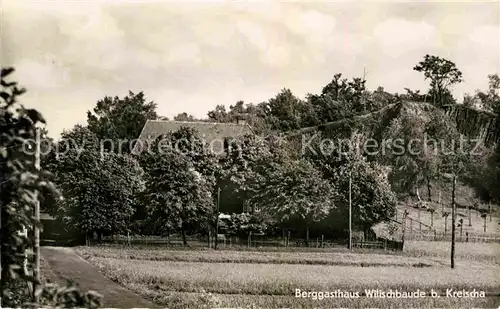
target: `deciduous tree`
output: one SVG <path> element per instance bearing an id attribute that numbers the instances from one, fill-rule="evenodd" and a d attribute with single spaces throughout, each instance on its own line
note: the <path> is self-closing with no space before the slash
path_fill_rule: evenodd
<path id="1" fill-rule="evenodd" d="M 228 114 L 224 105 L 217 105 L 215 108 L 207 113 L 209 119 L 213 122 L 223 123 L 230 122 Z"/>
<path id="2" fill-rule="evenodd" d="M 99 237 L 104 233 L 117 233 L 126 231 L 130 223 L 130 219 L 135 209 L 135 199 L 138 193 L 144 189 L 142 169 L 135 160 L 127 156 L 113 153 L 100 153 L 98 137 L 87 128 L 82 126 L 77 126 L 72 130 L 63 133 L 60 143 L 67 143 L 61 148 L 61 153 L 54 153 L 52 159 L 47 161 L 46 168 L 54 172 L 54 181 L 61 189 L 65 199 L 57 203 L 55 209 L 51 209 L 51 212 L 65 222 L 67 226 L 80 231 L 85 231 L 89 237 L 96 231 Z"/>
<path id="3" fill-rule="evenodd" d="M 331 181 L 335 183 L 338 188 L 336 192 L 335 207 L 328 218 L 328 223 L 334 225 L 339 229 L 346 230 L 348 223 L 348 215 L 349 207 L 348 203 L 349 181 L 349 174 L 351 178 L 352 214 L 352 224 L 355 229 L 363 230 L 366 240 L 370 228 L 379 223 L 386 221 L 395 215 L 397 198 L 392 189 L 387 177 L 388 170 L 375 162 L 368 162 L 361 157 L 356 158 L 348 164 L 342 165 L 335 173 L 335 175 Z"/>
<path id="4" fill-rule="evenodd" d="M 361 78 L 354 78 L 350 82 L 346 78 L 342 78 L 342 74 L 335 74 L 331 82 L 326 85 L 322 90 L 321 94 L 317 95 L 308 95 L 308 101 L 314 108 L 319 123 L 324 123 L 354 116 L 354 115 L 366 112 L 366 101 L 364 95 L 366 89 L 365 85 L 366 81 Z"/>
<path id="5" fill-rule="evenodd" d="M 365 152 L 366 137 L 359 133 L 354 133 L 346 140 L 339 144 L 332 144 L 327 150 L 322 143 L 321 136 L 314 141 L 310 150 L 305 153 L 306 158 L 312 162 L 316 168 L 322 172 L 323 178 L 329 182 L 335 195 L 333 200 L 336 207 L 330 213 L 325 222 L 328 227 L 338 232 L 346 230 L 348 225 L 348 182 L 350 174 L 352 181 L 352 194 L 353 226 L 358 229 L 362 229 L 366 234 L 372 226 L 392 217 L 395 211 L 396 197 L 388 180 L 388 169 L 373 160 L 369 161 L 369 154 Z"/>
<path id="6" fill-rule="evenodd" d="M 427 55 L 424 56 L 424 60 L 420 61 L 413 69 L 424 74 L 425 80 L 429 79 L 431 88 L 429 93 L 432 95 L 434 105 L 438 106 L 442 106 L 450 103 L 453 98 L 450 91 L 450 87 L 463 81 L 462 72 L 457 68 L 455 63 L 449 60 L 433 55 Z"/>
<path id="7" fill-rule="evenodd" d="M 181 232 L 185 246 L 187 244 L 186 235 L 191 232 L 206 232 L 208 227 L 214 222 L 215 202 L 215 177 L 218 170 L 217 158 L 215 154 L 211 152 L 206 143 L 199 135 L 197 131 L 188 127 L 182 127 L 178 130 L 158 137 L 149 151 L 142 154 L 139 159 L 146 173 L 146 188 L 144 199 L 146 206 L 146 222 L 153 226 L 153 231 L 160 234 L 167 234 L 171 232 Z"/>
<path id="8" fill-rule="evenodd" d="M 149 204 L 148 207 L 148 213 L 149 221 L 159 227 L 161 233 L 167 235 L 172 232 L 177 232 L 181 233 L 184 245 L 188 245 L 186 235 L 190 232 L 201 231 L 211 221 L 211 217 L 214 213 L 213 185 L 197 172 L 195 166 L 188 156 L 176 151 L 172 149 L 166 149 L 163 153 L 147 154 L 145 155 L 154 157 L 147 169 L 149 174 L 146 192 Z"/>
<path id="9" fill-rule="evenodd" d="M 282 131 L 287 131 L 299 129 L 301 126 L 302 113 L 305 109 L 301 106 L 305 103 L 298 98 L 288 89 L 284 88 L 276 96 L 265 103 L 265 108 L 266 120 L 273 130 Z"/>
<path id="10" fill-rule="evenodd" d="M 265 173 L 260 175 L 252 184 L 254 193 L 249 199 L 249 203 L 256 206 L 260 204 L 262 211 L 269 213 L 278 222 L 284 223 L 292 221 L 300 224 L 306 228 L 307 232 L 307 242 L 309 239 L 309 229 L 313 224 L 322 220 L 328 216 L 334 207 L 334 186 L 323 178 L 323 174 L 319 171 L 309 162 L 302 159 L 290 161 L 272 162 L 266 165 Z"/>
<path id="11" fill-rule="evenodd" d="M 480 90 L 476 90 L 476 94 L 472 96 L 467 94 L 464 95 L 464 104 L 470 106 L 474 106 L 475 101 L 479 100 L 481 102 L 482 106 L 486 111 L 493 112 L 500 114 L 500 78 L 498 74 L 489 74 L 488 77 L 488 90 L 485 92 Z"/>
<path id="12" fill-rule="evenodd" d="M 33 238 L 19 233 L 25 228 L 32 231 L 33 227 L 40 226 L 40 222 L 33 216 L 35 203 L 40 196 L 48 192 L 57 195 L 57 191 L 52 183 L 48 178 L 48 173 L 35 168 L 33 152 L 27 152 L 25 146 L 32 143 L 36 136 L 36 126 L 46 122 L 37 110 L 26 108 L 17 101 L 26 90 L 18 87 L 17 82 L 10 82 L 5 79 L 15 70 L 11 68 L 2 69 L 0 71 L 0 129 L 2 133 L 0 137 L 0 261 L 1 265 L 0 282 L 0 299 L 2 307 L 78 307 L 97 308 L 101 306 L 101 296 L 96 293 L 84 293 L 76 289 L 45 285 L 30 274 L 25 272 L 23 267 L 25 254 L 34 244 Z M 28 287 L 33 285 L 37 288 L 36 292 L 41 294 L 38 304 L 32 302 Z M 35 268 L 29 263 L 28 270 Z"/>
<path id="13" fill-rule="evenodd" d="M 184 113 L 180 113 L 173 118 L 173 120 L 178 121 L 195 121 L 195 117 L 191 115 L 186 113 L 187 112 L 182 112 Z"/>
<path id="14" fill-rule="evenodd" d="M 135 93 L 129 91 L 129 94 L 123 98 L 107 96 L 98 101 L 92 112 L 87 111 L 87 121 L 89 130 L 95 133 L 99 140 L 104 140 L 109 139 L 113 143 L 105 143 L 105 150 L 120 153 L 129 153 L 133 148 L 133 141 L 138 138 L 147 120 L 154 120 L 158 118 L 156 111 L 157 104 L 151 101 L 147 102 L 143 92 Z M 120 143 L 122 139 L 124 143 Z"/>

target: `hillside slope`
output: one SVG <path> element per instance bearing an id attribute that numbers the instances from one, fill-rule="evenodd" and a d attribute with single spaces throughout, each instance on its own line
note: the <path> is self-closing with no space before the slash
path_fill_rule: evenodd
<path id="1" fill-rule="evenodd" d="M 427 103 L 411 102 L 403 102 L 395 104 L 390 104 L 380 110 L 363 115 L 324 124 L 319 126 L 302 129 L 289 134 L 289 138 L 303 139 L 304 135 L 309 136 L 318 135 L 322 138 L 336 139 L 340 140 L 347 139 L 354 133 L 361 133 L 368 139 L 376 141 L 380 148 L 373 158 L 390 168 L 398 158 L 393 154 L 384 152 L 383 144 L 389 139 L 403 138 L 407 140 L 408 136 L 422 141 L 426 138 L 434 138 L 439 141 L 448 142 L 460 136 L 454 119 L 443 110 Z M 418 188 L 419 194 L 421 200 L 427 201 L 430 193 L 432 202 L 440 202 L 446 206 L 451 205 L 451 184 L 446 182 L 433 181 Z M 480 203 L 473 189 L 463 182 L 458 181 L 456 192 L 456 202 L 459 209 L 469 206 L 487 208 L 487 206 Z M 417 204 L 418 198 L 414 190 L 405 194 L 400 194 L 400 213 L 407 207 L 412 207 Z M 444 221 L 441 208 L 434 213 L 436 229 L 444 231 Z M 497 220 L 495 217 L 488 225 L 487 232 L 500 233 Z M 475 150 L 484 157 L 489 156 L 490 150 L 483 146 Z M 478 233 L 482 231 L 481 217 L 478 222 L 473 226 L 471 232 Z M 430 212 L 424 211 L 425 212 L 421 221 L 430 225 Z M 416 218 L 417 214 L 412 211 L 412 215 Z M 474 212 L 474 222 L 476 216 Z M 464 227 L 464 232 L 468 228 Z"/>

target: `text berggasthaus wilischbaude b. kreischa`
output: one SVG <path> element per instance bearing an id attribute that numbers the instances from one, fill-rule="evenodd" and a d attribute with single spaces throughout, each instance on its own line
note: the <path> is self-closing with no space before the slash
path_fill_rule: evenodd
<path id="1" fill-rule="evenodd" d="M 469 290 L 461 289 L 460 290 L 449 288 L 451 289 L 439 290 L 435 289 L 425 290 L 420 289 L 412 290 L 384 289 L 365 289 L 360 291 L 344 290 L 339 289 L 332 291 L 308 291 L 299 289 L 295 289 L 295 297 L 300 298 L 309 298 L 319 300 L 333 298 L 357 298 L 361 297 L 374 298 L 424 298 L 428 297 L 435 298 L 443 297 L 448 298 L 482 298 L 486 297 L 485 291 L 474 289 Z"/>

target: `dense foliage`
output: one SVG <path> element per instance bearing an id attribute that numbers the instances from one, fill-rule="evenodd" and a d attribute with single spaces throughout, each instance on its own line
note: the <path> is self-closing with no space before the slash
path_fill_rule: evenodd
<path id="1" fill-rule="evenodd" d="M 122 98 L 116 97 L 112 98 L 107 96 L 97 102 L 93 112 L 87 111 L 87 117 L 88 129 L 95 134 L 99 140 L 109 140 L 109 143 L 102 143 L 107 151 L 121 153 L 130 153 L 133 148 L 134 141 L 139 135 L 147 120 L 154 120 L 158 118 L 156 111 L 156 103 L 152 102 L 147 102 L 144 93 L 140 92 L 136 94 L 130 91 L 127 97 Z"/>
<path id="2" fill-rule="evenodd" d="M 184 126 L 180 130 L 167 135 L 158 137 L 153 144 L 152 150 L 143 154 L 140 159 L 146 171 L 146 190 L 143 196 L 146 217 L 145 221 L 151 226 L 151 230 L 156 233 L 166 235 L 177 232 L 182 235 L 184 243 L 187 245 L 186 234 L 198 232 L 206 233 L 214 220 L 214 195 L 215 175 L 217 167 L 214 155 L 207 151 L 203 141 L 194 130 Z M 181 140 L 185 143 L 177 143 Z"/>
<path id="3" fill-rule="evenodd" d="M 246 213 L 241 213 L 237 214 L 233 214 L 228 218 L 220 219 L 220 223 L 219 229 L 225 233 L 229 235 L 233 235 L 243 237 L 247 236 L 250 232 L 253 233 L 259 233 L 257 234 L 268 232 L 269 225 L 270 222 L 264 217 L 259 213 L 252 214 Z"/>
<path id="4" fill-rule="evenodd" d="M 347 190 L 349 175 L 352 181 L 355 228 L 365 231 L 375 224 L 390 218 L 394 213 L 397 197 L 416 194 L 420 198 L 419 187 L 426 186 L 426 198 L 431 199 L 434 184 L 445 181 L 442 173 L 454 173 L 471 183 L 482 183 L 483 195 L 493 199 L 496 183 L 477 180 L 487 177 L 495 180 L 495 160 L 485 158 L 480 168 L 467 153 L 472 147 L 468 139 L 462 152 L 449 155 L 462 137 L 453 122 L 440 107 L 456 100 L 451 95 L 451 86 L 462 81 L 462 74 L 453 62 L 436 56 L 428 55 L 413 68 L 431 82 L 430 90 L 423 92 L 406 87 L 403 94 L 392 94 L 379 87 L 374 91 L 367 90 L 365 77 L 345 78 L 339 73 L 316 94 L 310 93 L 303 100 L 285 88 L 269 100 L 256 104 L 239 101 L 228 107 L 218 105 L 207 113 L 209 122 L 249 123 L 254 134 L 229 140 L 226 155 L 218 156 L 210 152 L 200 133 L 186 126 L 160 137 L 150 150 L 137 157 L 140 167 L 123 151 L 116 151 L 119 139 L 135 140 L 147 119 L 165 119 L 156 115 L 156 105 L 152 102 L 147 103 L 143 93 L 135 94 L 131 92 L 125 98 L 107 97 L 97 102 L 93 112 L 88 112 L 88 127 L 76 127 L 62 137 L 79 141 L 72 149 L 71 143 L 62 155 L 47 158 L 45 164 L 55 171 L 55 183 L 60 185 L 66 198 L 63 202 L 47 203 L 52 212 L 79 229 L 107 232 L 113 234 L 131 231 L 136 233 L 161 235 L 173 233 L 188 234 L 205 233 L 214 226 L 218 206 L 222 213 L 236 214 L 224 223 L 230 233 L 271 230 L 277 226 L 298 229 L 316 228 L 340 231 L 345 230 L 348 199 Z M 490 91 L 476 95 L 494 105 L 497 95 L 498 80 L 490 76 Z M 173 118 L 178 121 L 204 121 L 184 112 Z M 328 141 L 347 141 L 351 148 L 335 147 Z M 84 142 L 88 145 L 83 152 L 77 147 Z M 261 221 L 261 225 L 249 228 L 251 222 Z M 356 142 L 363 150 L 352 148 Z M 311 136 L 315 138 L 312 143 L 307 142 Z M 393 143 L 386 148 L 387 140 Z M 103 144 L 104 140 L 116 142 Z"/>
<path id="5" fill-rule="evenodd" d="M 388 170 L 375 162 L 368 162 L 361 157 L 341 166 L 336 172 L 333 178 L 338 187 L 337 195 L 335 201 L 336 207 L 327 219 L 328 224 L 343 230 L 347 229 L 348 225 L 348 204 L 349 178 L 351 178 L 352 212 L 352 222 L 354 229 L 359 230 L 364 232 L 366 238 L 371 227 L 378 223 L 385 222 L 394 216 L 396 209 L 396 204 L 397 200 L 395 195 L 388 180 Z"/>
<path id="6" fill-rule="evenodd" d="M 0 71 L 1 82 L 0 103 L 0 243 L 1 270 L 0 287 L 1 307 L 19 307 L 31 302 L 31 289 L 36 286 L 36 294 L 42 296 L 40 304 L 30 304 L 35 307 L 43 305 L 53 306 L 97 308 L 100 304 L 100 296 L 92 293 L 82 293 L 74 288 L 66 289 L 58 289 L 51 286 L 45 286 L 32 275 L 33 269 L 32 264 L 28 262 L 28 270 L 23 267 L 25 252 L 30 252 L 33 247 L 33 238 L 19 233 L 25 228 L 32 232 L 34 226 L 39 226 L 40 222 L 33 216 L 35 203 L 40 195 L 48 192 L 57 195 L 55 188 L 49 180 L 47 172 L 38 170 L 35 165 L 35 158 L 27 145 L 33 147 L 36 136 L 36 126 L 45 122 L 41 114 L 33 109 L 28 109 L 17 102 L 18 97 L 26 91 L 18 87 L 16 82 L 9 82 L 5 79 L 14 71 L 11 67 Z"/>
<path id="7" fill-rule="evenodd" d="M 258 179 L 253 181 L 253 188 L 254 194 L 248 199 L 253 208 L 258 207 L 263 211 L 269 214 L 281 223 L 293 221 L 307 227 L 322 220 L 331 212 L 334 207 L 333 197 L 335 189 L 311 163 L 304 160 L 298 160 L 280 163 L 272 162 L 268 164 L 264 175 L 259 175 Z"/>
<path id="8" fill-rule="evenodd" d="M 135 160 L 126 155 L 100 152 L 98 137 L 86 127 L 76 126 L 71 131 L 63 132 L 58 153 L 54 152 L 51 157 L 45 160 L 46 167 L 54 172 L 54 179 L 64 194 L 65 199 L 54 204 L 48 211 L 62 220 L 67 226 L 77 231 L 86 232 L 90 237 L 95 231 L 99 237 L 105 234 L 114 234 L 126 232 L 130 224 L 130 219 L 135 210 L 137 194 L 144 189 L 142 174 L 142 169 Z"/>
<path id="9" fill-rule="evenodd" d="M 450 88 L 455 84 L 463 82 L 462 73 L 453 62 L 447 59 L 432 55 L 427 54 L 422 61 L 417 64 L 414 68 L 415 71 L 422 72 L 426 79 L 430 80 L 430 88 L 429 93 L 433 100 L 433 104 L 440 107 L 448 104 L 452 104 L 456 102 L 451 93 Z"/>

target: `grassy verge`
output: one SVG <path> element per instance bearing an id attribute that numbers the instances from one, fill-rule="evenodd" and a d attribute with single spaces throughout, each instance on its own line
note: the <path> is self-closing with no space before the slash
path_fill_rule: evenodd
<path id="1" fill-rule="evenodd" d="M 457 260 L 473 261 L 491 263 L 496 264 L 500 264 L 500 244 L 490 243 L 456 243 L 455 252 L 455 256 Z M 404 246 L 404 256 L 421 258 L 430 257 L 448 259 L 450 256 L 451 244 L 447 242 L 411 241 L 407 241 Z"/>
<path id="2" fill-rule="evenodd" d="M 350 266 L 299 265 L 245 264 L 141 261 L 141 263 L 134 263 L 128 260 L 94 258 L 90 261 L 99 268 L 102 272 L 115 281 L 122 283 L 138 283 L 152 286 L 165 291 L 198 292 L 202 290 L 214 293 L 229 294 L 284 295 L 289 295 L 297 288 L 304 290 L 326 291 L 344 289 L 351 291 L 362 291 L 366 288 L 401 289 L 409 290 L 424 289 L 430 290 L 431 288 L 445 290 L 449 288 L 460 289 L 478 289 L 491 291 L 500 286 L 500 273 L 498 268 L 483 267 L 479 266 L 460 269 L 438 268 L 406 268 L 380 267 L 366 268 Z"/>
<path id="3" fill-rule="evenodd" d="M 500 291 L 500 269 L 496 261 L 497 245 L 485 244 L 469 244 L 468 248 L 457 247 L 457 269 L 448 269 L 449 249 L 445 244 L 415 242 L 405 249 L 404 255 L 364 254 L 340 252 L 286 252 L 175 250 L 107 247 L 87 248 L 77 248 L 78 252 L 109 278 L 165 307 L 172 308 L 204 308 L 227 307 L 256 308 L 337 308 L 341 307 L 358 308 L 374 307 L 383 308 L 391 307 L 446 308 L 498 307 L 500 300 L 498 296 L 482 298 L 468 298 L 446 297 L 446 289 L 482 290 L 496 296 Z M 365 289 L 394 289 L 411 292 L 418 290 L 428 292 L 433 289 L 443 294 L 438 298 L 431 297 L 407 299 L 370 298 L 363 296 Z M 297 288 L 303 291 L 329 292 L 340 290 L 359 294 L 360 298 L 326 298 L 321 300 L 311 298 L 298 298 L 294 295 Z M 417 263 L 428 263 L 430 267 L 410 267 Z"/>
<path id="4" fill-rule="evenodd" d="M 139 285 L 135 286 L 129 285 L 129 288 L 153 300 L 161 306 L 165 306 L 171 309 L 200 308 L 260 308 L 264 309 L 279 308 L 350 308 L 457 308 L 497 308 L 500 303 L 500 299 L 495 297 L 479 298 L 430 298 L 430 297 L 418 299 L 381 299 L 367 298 L 363 297 L 355 299 L 342 298 L 317 300 L 304 298 L 298 298 L 294 296 L 260 295 L 238 295 L 199 293 L 167 292 L 151 290 L 145 290 L 143 286 Z"/>
<path id="5" fill-rule="evenodd" d="M 363 254 L 332 252 L 274 252 L 214 251 L 164 250 L 129 248 L 105 247 L 81 247 L 76 249 L 80 255 L 86 258 L 94 257 L 133 260 L 167 261 L 178 262 L 234 263 L 271 264 L 293 264 L 316 265 L 347 266 L 372 267 L 384 266 L 401 267 L 428 267 L 440 265 L 439 263 L 430 259 L 414 258 L 395 255 L 381 254 Z"/>

